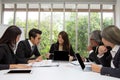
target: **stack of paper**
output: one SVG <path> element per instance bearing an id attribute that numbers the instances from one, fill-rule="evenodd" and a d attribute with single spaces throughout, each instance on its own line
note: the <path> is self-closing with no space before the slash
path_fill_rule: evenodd
<path id="1" fill-rule="evenodd" d="M 50 60 L 44 60 L 40 62 L 36 62 L 32 64 L 32 67 L 55 67 L 56 65 L 56 67 L 60 65 L 58 63 L 54 63 Z"/>

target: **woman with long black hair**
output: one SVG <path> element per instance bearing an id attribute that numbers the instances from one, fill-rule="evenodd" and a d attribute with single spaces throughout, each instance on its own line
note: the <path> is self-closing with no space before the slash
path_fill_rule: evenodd
<path id="1" fill-rule="evenodd" d="M 16 44 L 19 40 L 21 33 L 21 31 L 17 26 L 13 25 L 9 27 L 8 27 L 4 33 L 0 40 L 0 70 L 4 69 L 8 69 L 21 68 L 28 68 L 30 67 L 23 64 L 18 64 L 19 62 L 17 60 L 15 54 L 14 56 L 14 51 L 16 47 Z"/>
<path id="2" fill-rule="evenodd" d="M 48 54 L 47 53 L 47 58 L 52 59 L 54 55 L 55 54 L 51 54 L 55 52 L 53 51 L 68 51 L 69 53 L 69 61 L 75 60 L 75 58 L 74 54 L 75 54 L 72 48 L 72 44 L 71 46 L 68 35 L 65 31 L 61 31 L 58 35 L 58 39 L 56 43 L 52 44 Z"/>

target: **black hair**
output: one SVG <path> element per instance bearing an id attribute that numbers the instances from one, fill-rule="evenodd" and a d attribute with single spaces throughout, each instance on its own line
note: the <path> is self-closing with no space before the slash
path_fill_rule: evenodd
<path id="1" fill-rule="evenodd" d="M 17 43 L 16 40 L 16 39 L 19 34 L 20 36 L 22 32 L 21 31 L 17 26 L 13 25 L 12 25 L 8 27 L 4 33 L 0 40 L 0 44 L 7 44 L 11 46 L 12 47 L 14 46 L 12 45 Z"/>
<path id="2" fill-rule="evenodd" d="M 42 32 L 42 31 L 34 28 L 30 30 L 29 33 L 29 38 L 30 40 L 32 36 L 34 38 L 38 35 L 36 34 L 40 34 L 41 36 Z"/>
<path id="3" fill-rule="evenodd" d="M 61 31 L 58 35 L 58 36 L 61 35 L 63 40 L 64 40 L 63 46 L 63 50 L 65 50 L 69 51 L 70 49 L 70 43 L 69 38 L 67 32 L 63 31 Z M 59 41 L 56 42 L 59 44 Z"/>

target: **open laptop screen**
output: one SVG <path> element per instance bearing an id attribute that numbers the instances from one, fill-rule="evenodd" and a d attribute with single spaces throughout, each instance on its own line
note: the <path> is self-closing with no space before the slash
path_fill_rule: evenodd
<path id="1" fill-rule="evenodd" d="M 81 66 L 82 70 L 84 70 L 85 66 L 84 62 L 83 62 L 81 57 L 80 57 L 79 53 L 77 53 L 75 54 L 78 61 Z"/>
<path id="2" fill-rule="evenodd" d="M 54 56 L 53 60 L 56 61 L 69 61 L 69 52 L 67 51 L 54 51 Z"/>

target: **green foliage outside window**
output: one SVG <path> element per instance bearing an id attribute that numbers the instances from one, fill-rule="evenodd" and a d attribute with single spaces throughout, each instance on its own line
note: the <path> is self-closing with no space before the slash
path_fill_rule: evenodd
<path id="1" fill-rule="evenodd" d="M 39 21 L 35 20 L 28 20 L 28 31 L 27 31 L 28 33 L 30 29 L 35 28 L 42 30 L 43 34 L 41 35 L 42 37 L 40 45 L 39 44 L 40 49 L 39 49 L 41 54 L 43 55 L 49 52 L 49 49 L 51 45 L 50 40 L 50 21 L 48 19 L 44 19 L 46 20 L 40 22 L 40 27 L 38 27 L 38 23 L 37 22 Z M 78 19 L 78 42 L 77 46 L 78 44 L 78 48 L 77 52 L 78 52 L 83 56 L 87 56 L 87 48 L 86 48 L 88 44 L 88 15 L 83 15 L 85 16 L 79 16 Z M 65 20 L 65 29 L 68 34 L 69 34 L 69 38 L 71 43 L 74 50 L 75 52 L 75 46 L 76 36 L 75 29 L 76 31 L 75 27 L 76 29 L 75 24 L 75 20 L 76 22 L 75 17 L 76 15 L 73 13 L 72 13 L 69 20 Z M 95 29 L 100 29 L 100 15 L 97 13 L 91 13 L 90 22 L 90 31 L 97 30 Z M 56 27 L 54 27 L 54 26 L 58 23 L 53 23 L 55 24 L 51 25 L 55 28 L 51 29 L 53 30 L 52 33 L 52 43 L 56 42 L 57 40 L 57 36 L 59 32 L 57 28 Z M 106 18 L 102 21 L 104 22 L 103 24 L 103 28 L 107 26 L 112 24 L 113 19 L 111 18 Z M 16 25 L 24 28 L 25 30 L 26 25 L 25 25 L 26 23 L 18 18 L 16 20 Z M 11 19 L 9 22 L 9 24 L 12 24 L 13 20 Z"/>

